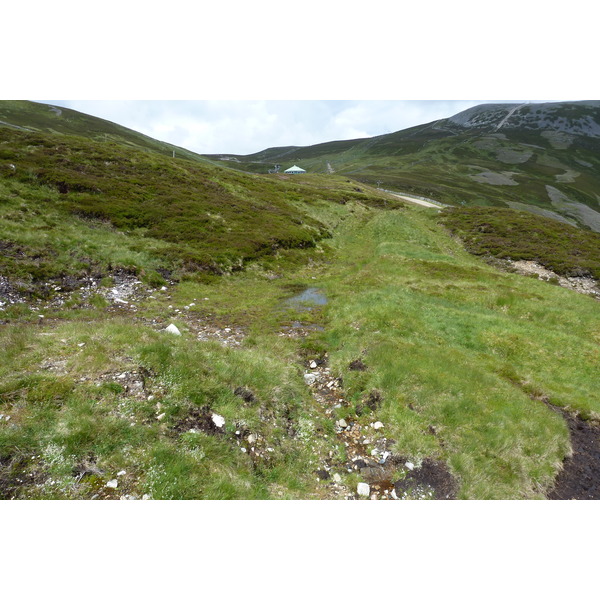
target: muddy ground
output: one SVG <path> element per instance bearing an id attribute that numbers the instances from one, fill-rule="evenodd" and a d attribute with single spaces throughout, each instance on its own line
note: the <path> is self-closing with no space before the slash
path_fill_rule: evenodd
<path id="1" fill-rule="evenodd" d="M 586 421 L 563 410 L 555 408 L 553 409 L 560 412 L 565 419 L 569 427 L 573 455 L 565 459 L 562 471 L 558 474 L 554 488 L 550 492 L 547 497 L 551 500 L 593 500 L 600 499 L 600 425 L 590 421 Z"/>

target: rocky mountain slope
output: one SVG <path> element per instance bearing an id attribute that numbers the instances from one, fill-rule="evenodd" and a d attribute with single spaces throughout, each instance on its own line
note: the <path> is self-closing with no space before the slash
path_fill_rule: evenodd
<path id="1" fill-rule="evenodd" d="M 462 206 L 477 205 L 504 206 L 532 212 L 595 231 L 600 231 L 600 101 L 531 104 L 485 104 L 469 109 L 449 118 L 394 133 L 366 139 L 325 143 L 307 147 L 272 148 L 252 155 L 227 157 L 236 168 L 265 173 L 275 162 L 287 166 L 296 163 L 311 172 L 344 174 L 362 182 L 430 198 L 448 204 Z"/>

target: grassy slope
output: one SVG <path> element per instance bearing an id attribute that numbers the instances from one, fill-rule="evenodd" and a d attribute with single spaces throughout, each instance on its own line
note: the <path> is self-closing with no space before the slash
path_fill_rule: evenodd
<path id="1" fill-rule="evenodd" d="M 68 276 L 81 277 L 124 267 L 157 282 L 157 271 L 176 278 L 200 272 L 223 272 L 242 267 L 246 262 L 271 255 L 279 248 L 306 247 L 329 233 L 321 222 L 306 215 L 297 205 L 300 198 L 308 203 L 324 199 L 342 203 L 357 195 L 348 184 L 336 182 L 335 189 L 321 185 L 308 188 L 289 181 L 242 174 L 235 171 L 143 151 L 112 142 L 95 142 L 81 137 L 19 131 L 0 127 L 0 199 L 2 247 L 4 251 L 0 263 L 5 274 L 18 281 L 23 289 L 35 287 L 36 282 Z M 362 193 L 360 197 L 366 202 L 382 203 L 381 197 Z"/>
<path id="2" fill-rule="evenodd" d="M 536 261 L 559 275 L 568 276 L 590 276 L 600 281 L 600 234 L 579 229 L 544 217 L 510 209 L 483 207 L 447 208 L 443 213 L 442 221 L 449 230 L 461 238 L 470 252 L 476 255 L 489 256 L 505 259 Z"/>
<path id="3" fill-rule="evenodd" d="M 141 305 L 137 323 L 99 311 L 59 312 L 45 325 L 25 325 L 18 321 L 1 331 L 8 358 L 1 372 L 3 411 L 11 414 L 15 428 L 2 428 L 2 447 L 21 457 L 24 469 L 39 475 L 50 472 L 57 483 L 22 489 L 26 497 L 88 497 L 123 468 L 129 474 L 121 491 L 167 498 L 216 498 L 319 497 L 325 488 L 310 474 L 315 456 L 342 453 L 332 434 L 332 421 L 324 419 L 302 382 L 302 361 L 328 352 L 333 371 L 343 378 L 348 407 L 339 408 L 337 417 L 357 418 L 353 410 L 376 388 L 385 399 L 380 409 L 359 418 L 365 424 L 379 418 L 386 423 L 386 435 L 396 440 L 394 451 L 416 459 L 433 456 L 446 460 L 460 483 L 462 498 L 542 498 L 569 448 L 566 423 L 535 398 L 543 397 L 592 417 L 600 417 L 600 403 L 595 376 L 600 328 L 595 300 L 540 282 L 497 271 L 469 255 L 436 224 L 437 217 L 425 209 L 407 208 L 390 212 L 353 203 L 344 205 L 321 202 L 305 204 L 306 211 L 326 222 L 336 233 L 315 248 L 302 251 L 305 260 L 288 262 L 288 250 L 278 254 L 280 279 L 272 279 L 261 266 L 212 283 L 185 282 Z M 281 327 L 293 319 L 307 319 L 306 313 L 295 314 L 281 304 L 292 288 L 316 285 L 326 292 L 330 304 L 307 317 L 326 326 L 302 341 L 280 337 Z M 172 428 L 190 408 L 207 405 L 227 419 L 227 436 L 198 434 L 172 436 Z M 248 334 L 240 350 L 230 350 L 212 342 L 196 342 L 191 324 L 196 317 L 245 328 Z M 153 400 L 136 401 L 115 385 L 94 386 L 97 375 L 142 367 L 149 371 Z M 271 461 L 254 463 L 236 448 L 234 432 L 241 420 L 275 449 Z M 106 472 L 74 485 L 71 468 L 90 454 Z M 164 335 L 150 325 L 152 317 L 175 322 L 185 334 L 179 339 Z M 48 356 L 67 361 L 68 375 L 58 376 L 37 369 Z M 250 386 L 260 401 L 249 406 L 231 393 L 238 385 Z M 209 299 L 191 309 L 187 318 L 173 310 L 205 297 Z M 365 372 L 349 371 L 348 364 L 359 356 L 369 368 Z M 167 413 L 160 423 L 154 418 L 158 409 Z"/>
<path id="4" fill-rule="evenodd" d="M 228 225 L 209 247 L 213 254 L 223 251 L 221 264 L 232 266 L 231 248 L 236 247 L 235 259 L 260 258 L 230 277 L 204 279 L 192 277 L 140 303 L 135 315 L 91 305 L 46 306 L 41 320 L 25 306 L 5 310 L 0 335 L 5 357 L 0 366 L 0 413 L 11 418 L 0 420 L 0 454 L 3 497 L 82 498 L 149 493 L 156 498 L 320 498 L 326 491 L 311 472 L 328 453 L 344 455 L 333 434 L 333 422 L 323 416 L 302 380 L 302 364 L 327 352 L 334 372 L 343 378 L 348 405 L 339 409 L 337 417 L 357 418 L 354 410 L 376 388 L 385 400 L 376 412 L 358 417 L 366 424 L 380 417 L 397 453 L 417 459 L 432 456 L 446 460 L 459 482 L 463 498 L 542 498 L 569 448 L 566 423 L 537 400 L 541 397 L 599 419 L 600 405 L 596 381 L 600 324 L 596 301 L 555 286 L 495 270 L 468 253 L 437 224 L 438 217 L 427 209 L 388 205 L 374 192 L 359 192 L 343 178 L 314 175 L 296 179 L 254 177 L 111 145 L 11 130 L 3 133 L 2 156 L 2 273 L 30 280 L 126 265 L 141 273 L 166 268 L 182 273 L 181 253 L 200 253 L 211 232 L 205 220 L 187 230 L 177 219 L 161 230 L 161 223 L 140 223 L 148 211 L 181 204 L 191 220 L 199 210 L 224 215 Z M 245 253 L 230 240 L 260 241 L 277 215 L 289 238 L 302 241 L 306 231 L 318 232 L 309 244 L 280 244 L 265 254 Z M 245 329 L 246 338 L 238 351 L 195 339 L 194 328 L 206 321 Z M 175 433 L 178 422 L 205 406 L 226 417 L 226 434 Z M 330 303 L 322 309 L 298 313 L 281 303 L 294 289 L 316 285 L 326 291 Z M 235 441 L 238 427 L 252 430 L 272 452 L 257 460 L 241 452 Z M 281 337 L 281 329 L 295 319 L 316 322 L 326 327 L 303 340 Z M 137 396 L 118 377 L 123 371 L 145 373 L 145 395 Z M 247 404 L 232 392 L 239 386 L 251 387 L 258 401 Z M 102 470 L 79 480 L 73 474 L 87 460 Z M 248 212 L 262 209 L 266 215 L 258 227 L 247 227 Z M 184 334 L 174 338 L 159 331 L 173 321 Z M 103 486 L 124 469 L 118 493 Z M 369 370 L 349 371 L 348 364 L 360 356 Z M 88 208 L 101 206 L 105 219 L 89 218 Z M 186 234 L 193 229 L 204 234 L 200 241 Z M 62 182 L 70 188 L 65 195 L 57 189 Z"/>
<path id="5" fill-rule="evenodd" d="M 195 153 L 168 143 L 156 140 L 138 132 L 116 124 L 109 121 L 88 115 L 71 109 L 27 101 L 0 101 L 0 125 L 8 126 L 25 131 L 82 136 L 90 140 L 109 142 L 113 142 L 133 148 L 150 151 L 166 156 L 171 156 L 174 150 L 177 157 L 207 163 L 206 159 Z"/>

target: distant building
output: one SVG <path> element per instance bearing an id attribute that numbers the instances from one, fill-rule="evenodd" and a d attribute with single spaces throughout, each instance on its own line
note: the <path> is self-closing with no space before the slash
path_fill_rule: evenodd
<path id="1" fill-rule="evenodd" d="M 299 174 L 306 173 L 306 171 L 295 165 L 284 171 L 284 173 L 289 174 Z"/>

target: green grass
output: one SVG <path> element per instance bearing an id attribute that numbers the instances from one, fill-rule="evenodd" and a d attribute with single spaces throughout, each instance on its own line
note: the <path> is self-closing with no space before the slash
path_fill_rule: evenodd
<path id="1" fill-rule="evenodd" d="M 92 276 L 97 279 L 117 270 L 128 271 L 157 286 L 164 279 L 200 278 L 240 270 L 257 261 L 273 262 L 279 251 L 312 247 L 322 238 L 330 235 L 331 224 L 318 221 L 319 206 L 332 203 L 394 206 L 394 202 L 373 190 L 356 191 L 345 182 L 308 179 L 300 183 L 245 174 L 187 160 L 175 159 L 113 142 L 98 142 L 81 137 L 27 132 L 1 127 L 0 146 L 10 156 L 15 169 L 0 168 L 0 231 L 1 247 L 0 268 L 25 292 L 39 292 L 39 282 Z"/>
<path id="2" fill-rule="evenodd" d="M 513 275 L 499 273 L 472 259 L 432 225 L 433 217 L 412 210 L 410 216 L 397 213 L 379 215 L 358 227 L 350 228 L 339 238 L 339 258 L 331 281 L 324 286 L 333 296 L 328 315 L 330 323 L 326 337 L 332 363 L 343 378 L 349 400 L 363 404 L 372 390 L 378 390 L 385 399 L 377 414 L 368 416 L 389 423 L 388 435 L 397 441 L 396 451 L 419 458 L 434 456 L 446 460 L 461 483 L 461 498 L 539 498 L 550 485 L 563 456 L 568 452 L 568 431 L 561 419 L 525 392 L 549 395 L 550 401 L 596 418 L 600 415 L 600 402 L 594 376 L 599 326 L 593 299 Z M 359 356 L 370 367 L 366 372 L 348 371 L 348 364 Z M 440 433 L 435 437 L 427 433 L 431 424 Z"/>
<path id="3" fill-rule="evenodd" d="M 294 364 L 281 360 L 281 353 L 270 353 L 259 347 L 233 351 L 214 343 L 197 344 L 191 335 L 178 338 L 116 319 L 90 325 L 70 320 L 48 330 L 36 332 L 43 347 L 36 346 L 25 327 L 10 327 L 2 333 L 12 361 L 5 363 L 0 399 L 2 410 L 10 410 L 14 427 L 0 427 L 0 440 L 3 486 L 2 497 L 47 498 L 87 498 L 95 493 L 112 497 L 104 484 L 122 470 L 127 472 L 117 493 L 151 494 L 152 498 L 207 499 L 296 497 L 314 494 L 314 478 L 307 466 L 311 457 L 305 441 L 287 436 L 287 422 L 300 423 L 304 419 L 316 420 L 310 398 Z M 175 428 L 181 420 L 202 406 L 221 415 L 226 419 L 224 434 L 182 433 Z M 244 427 L 260 437 L 273 450 L 264 458 L 253 462 L 235 443 L 235 430 Z M 117 376 L 125 369 L 134 372 L 146 371 L 145 385 L 153 398 L 134 397 Z M 65 373 L 28 374 L 43 356 L 57 365 L 62 359 Z M 72 472 L 85 460 L 92 461 L 104 473 L 83 477 L 76 486 Z M 257 402 L 248 405 L 232 392 L 241 385 L 251 388 Z M 34 485 L 11 483 L 11 469 L 22 478 L 33 475 Z M 77 345 L 82 338 L 87 343 L 83 350 Z M 18 344 L 22 350 L 18 354 L 11 349 Z"/>
<path id="4" fill-rule="evenodd" d="M 440 216 L 432 210 L 393 203 L 374 190 L 343 177 L 311 174 L 301 178 L 260 177 L 181 160 L 109 142 L 0 129 L 5 148 L 15 152 L 16 172 L 4 170 L 0 185 L 0 272 L 12 284 L 33 295 L 43 282 L 90 276 L 104 277 L 118 268 L 127 269 L 157 287 L 167 271 L 177 282 L 138 304 L 137 313 L 109 310 L 101 296 L 84 305 L 74 297 L 65 307 L 36 302 L 44 318 L 23 303 L 4 308 L 0 330 L 0 414 L 11 418 L 0 418 L 0 494 L 2 498 L 116 498 L 126 494 L 164 499 L 321 498 L 328 488 L 313 473 L 330 456 L 344 455 L 328 419 L 301 378 L 308 360 L 327 357 L 333 375 L 343 378 L 344 405 L 333 416 L 355 419 L 364 425 L 381 419 L 396 454 L 418 460 L 430 457 L 445 461 L 458 482 L 460 498 L 544 498 L 570 448 L 567 424 L 538 398 L 600 420 L 597 372 L 600 326 L 596 301 L 568 290 L 497 270 L 469 252 L 447 230 L 453 230 L 479 253 L 512 252 L 511 256 L 532 258 L 525 240 L 535 239 L 540 261 L 555 260 L 566 269 L 594 269 L 597 245 L 593 234 L 516 212 L 496 209 L 451 210 Z M 240 328 L 245 337 L 236 349 L 197 339 L 197 331 L 205 325 Z M 305 312 L 284 301 L 306 287 L 319 287 L 329 303 Z M 304 339 L 280 335 L 294 320 L 320 326 Z M 237 432 L 254 433 L 262 455 L 253 459 Z M 212 411 L 226 419 L 222 434 L 204 426 Z M 247 402 L 233 392 L 240 386 L 252 390 L 255 401 Z M 180 338 L 161 331 L 172 321 L 183 332 Z M 350 370 L 350 363 L 359 358 L 368 366 L 366 371 Z M 116 478 L 119 488 L 105 487 Z M 344 480 L 356 485 L 356 474 Z M 375 395 L 382 403 L 368 404 Z"/>

